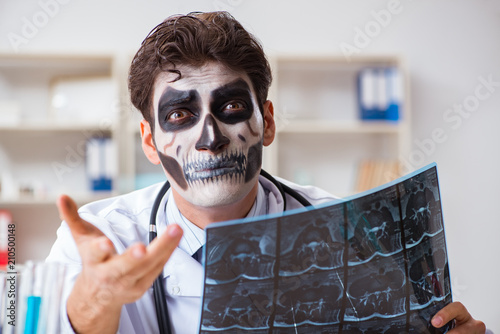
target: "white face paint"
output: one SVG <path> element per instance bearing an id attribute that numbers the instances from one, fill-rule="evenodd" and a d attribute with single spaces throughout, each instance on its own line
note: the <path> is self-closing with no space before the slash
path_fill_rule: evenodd
<path id="1" fill-rule="evenodd" d="M 233 204 L 246 196 L 255 185 L 261 168 L 263 141 L 263 117 L 250 81 L 246 75 L 232 71 L 217 63 L 209 63 L 199 69 L 180 65 L 181 79 L 171 82 L 177 75 L 165 72 L 158 76 L 154 87 L 153 101 L 155 120 L 153 132 L 155 145 L 164 169 L 173 189 L 186 200 L 195 205 L 209 207 Z"/>

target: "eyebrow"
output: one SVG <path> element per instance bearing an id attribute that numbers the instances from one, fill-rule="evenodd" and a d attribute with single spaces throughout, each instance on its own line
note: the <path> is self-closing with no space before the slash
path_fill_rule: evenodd
<path id="1" fill-rule="evenodd" d="M 250 88 L 246 81 L 240 78 L 239 78 L 216 89 L 212 91 L 211 95 L 212 99 L 225 98 L 229 97 L 233 95 L 250 94 Z"/>
<path id="2" fill-rule="evenodd" d="M 158 110 L 169 107 L 189 103 L 196 99 L 196 91 L 192 90 L 184 91 L 175 89 L 171 87 L 167 87 L 167 88 L 163 94 L 160 98 L 158 105 Z"/>

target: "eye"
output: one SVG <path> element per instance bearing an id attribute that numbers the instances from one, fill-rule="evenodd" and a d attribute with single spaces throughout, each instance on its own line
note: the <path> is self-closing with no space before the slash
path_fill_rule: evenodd
<path id="1" fill-rule="evenodd" d="M 231 102 L 227 104 L 223 107 L 223 111 L 231 113 L 238 112 L 246 110 L 246 104 L 242 102 L 240 102 L 234 101 L 236 102 Z"/>
<path id="2" fill-rule="evenodd" d="M 174 110 L 167 115 L 166 120 L 168 122 L 181 122 L 185 120 L 187 120 L 192 117 L 192 115 L 189 111 L 185 110 Z"/>

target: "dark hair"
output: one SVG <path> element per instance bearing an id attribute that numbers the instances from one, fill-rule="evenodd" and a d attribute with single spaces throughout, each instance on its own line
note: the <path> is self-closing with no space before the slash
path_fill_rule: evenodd
<path id="1" fill-rule="evenodd" d="M 227 12 L 218 12 L 202 13 L 198 12 L 180 16 L 171 16 L 152 30 L 142 43 L 133 60 L 130 69 L 128 83 L 133 105 L 140 110 L 144 118 L 151 124 L 153 87 L 156 77 L 163 71 L 175 73 L 179 76 L 174 81 L 181 78 L 181 72 L 175 67 L 179 65 L 203 66 L 207 61 L 217 61 L 234 71 L 247 73 L 256 93 L 259 106 L 262 107 L 267 98 L 268 92 L 272 79 L 271 70 L 261 45 L 255 37 L 244 29 L 240 23 Z"/>

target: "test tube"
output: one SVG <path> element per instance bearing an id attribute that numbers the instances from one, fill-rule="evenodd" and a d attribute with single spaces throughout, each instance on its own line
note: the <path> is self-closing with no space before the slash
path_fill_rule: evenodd
<path id="1" fill-rule="evenodd" d="M 54 334 L 59 333 L 60 313 L 61 300 L 65 278 L 65 273 L 66 267 L 62 264 L 53 262 L 55 263 L 45 263 L 44 278 L 42 296 L 42 303 L 40 313 L 40 318 L 38 326 L 38 333 L 45 334 Z"/>

